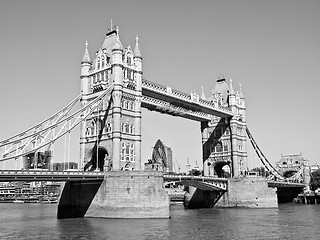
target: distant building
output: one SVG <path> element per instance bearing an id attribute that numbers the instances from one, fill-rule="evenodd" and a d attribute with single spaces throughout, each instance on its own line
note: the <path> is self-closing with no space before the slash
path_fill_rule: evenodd
<path id="1" fill-rule="evenodd" d="M 173 172 L 172 153 L 172 152 L 171 148 L 166 146 L 162 143 L 160 139 L 158 139 L 154 147 L 153 146 L 152 158 L 148 160 L 148 163 L 145 163 L 145 170 L 154 170 L 161 171 L 166 173 L 169 172 Z"/>
<path id="2" fill-rule="evenodd" d="M 47 150 L 47 151 L 42 152 L 30 153 L 24 156 L 23 157 L 23 168 L 27 170 L 30 169 L 45 169 L 50 170 L 50 166 L 52 157 L 52 151 Z"/>
<path id="3" fill-rule="evenodd" d="M 301 171 L 300 177 L 299 175 L 298 177 L 299 179 L 305 183 L 309 183 L 310 181 L 310 171 L 311 169 L 309 165 L 309 160 L 303 158 L 302 153 L 298 154 L 284 155 L 281 155 L 281 159 L 277 162 L 275 163 L 276 167 L 276 168 L 284 177 L 289 178 L 298 173 L 300 169 Z"/>
<path id="4" fill-rule="evenodd" d="M 66 162 L 64 163 L 53 163 L 52 166 L 52 170 L 55 171 L 61 171 L 69 169 L 70 170 L 74 169 L 77 170 L 78 168 L 78 163 L 74 162 Z"/>

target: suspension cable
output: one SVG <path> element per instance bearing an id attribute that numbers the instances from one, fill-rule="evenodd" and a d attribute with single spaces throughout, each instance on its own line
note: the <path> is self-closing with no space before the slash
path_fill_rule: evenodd
<path id="1" fill-rule="evenodd" d="M 53 115 L 39 123 L 32 127 L 28 128 L 28 129 L 17 134 L 4 140 L 0 141 L 0 147 L 6 145 L 10 144 L 12 141 L 12 139 L 24 136 L 26 133 L 31 131 L 32 130 L 37 130 L 37 128 L 41 126 L 41 125 L 54 119 L 60 114 L 64 112 L 65 112 L 63 115 L 64 117 L 73 107 L 82 97 L 82 94 L 80 94 L 66 106 Z M 64 111 L 68 110 L 67 112 Z"/>
<path id="2" fill-rule="evenodd" d="M 267 170 L 271 172 L 271 174 L 280 179 L 283 180 L 285 179 L 273 166 L 267 159 L 258 146 L 250 132 L 248 128 L 246 128 L 246 132 L 251 143 L 260 160 L 267 169 Z"/>
<path id="3" fill-rule="evenodd" d="M 4 153 L 0 155 L 0 161 L 5 161 L 17 157 L 23 156 L 36 151 L 41 148 L 50 144 L 52 144 L 58 139 L 64 135 L 69 132 L 87 118 L 100 103 L 104 99 L 111 94 L 113 88 L 113 84 L 111 85 L 92 101 L 88 104 L 84 106 L 79 110 L 69 116 L 64 116 L 67 114 L 64 114 L 63 118 L 58 120 L 54 123 L 42 129 L 37 129 L 38 125 L 36 127 L 30 128 L 38 131 L 33 133 L 32 133 L 27 136 L 15 135 L 20 137 L 19 139 L 11 141 L 12 146 L 8 149 L 5 147 L 10 143 L 6 142 L 9 139 L 13 139 L 14 137 L 9 138 L 6 140 L 1 142 L 5 149 Z M 55 136 L 52 136 L 51 140 L 46 143 L 45 142 L 50 132 L 60 124 L 64 124 L 63 125 Z M 15 151 L 10 149 L 16 144 L 21 144 L 19 148 L 21 153 L 17 155 L 12 156 L 8 156 Z M 42 139 L 39 138 L 39 143 L 29 151 L 25 149 L 30 143 L 39 137 Z M 67 122 L 75 117 L 74 123 L 70 126 L 68 130 L 62 133 L 63 130 Z M 25 138 L 26 140 L 23 144 L 22 142 Z M 68 109 L 68 113 L 69 111 L 72 109 Z M 44 135 L 40 134 L 44 133 Z"/>

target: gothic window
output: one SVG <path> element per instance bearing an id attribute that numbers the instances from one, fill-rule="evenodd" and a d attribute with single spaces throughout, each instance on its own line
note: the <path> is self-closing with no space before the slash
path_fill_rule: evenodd
<path id="1" fill-rule="evenodd" d="M 103 58 L 102 56 L 101 61 L 102 69 L 104 67 L 105 63 L 104 56 Z"/>
<path id="2" fill-rule="evenodd" d="M 98 57 L 97 62 L 97 69 L 100 69 L 100 59 Z"/>
<path id="3" fill-rule="evenodd" d="M 222 152 L 223 148 L 222 150 L 222 144 L 219 142 L 216 147 L 216 152 Z"/>
<path id="4" fill-rule="evenodd" d="M 124 132 L 125 134 L 126 130 L 126 125 L 125 122 L 122 126 L 122 132 Z"/>
<path id="5" fill-rule="evenodd" d="M 128 122 L 126 125 L 125 123 L 125 132 L 128 133 L 129 133 L 130 124 L 129 126 Z"/>
<path id="6" fill-rule="evenodd" d="M 134 144 L 131 144 L 130 149 L 130 161 L 134 161 L 135 159 L 134 160 L 135 155 L 134 157 L 135 153 L 134 148 Z"/>
<path id="7" fill-rule="evenodd" d="M 130 144 L 128 143 L 126 144 L 125 153 L 125 159 L 126 161 L 130 161 Z"/>
<path id="8" fill-rule="evenodd" d="M 130 132 L 128 133 L 133 134 L 134 134 L 134 126 L 132 125 L 130 125 L 130 130 L 129 128 Z"/>
<path id="9" fill-rule="evenodd" d="M 131 110 L 131 102 L 128 102 L 128 110 Z"/>
<path id="10" fill-rule="evenodd" d="M 230 131 L 229 128 L 226 128 L 226 133 L 225 131 L 226 135 L 230 135 Z"/>
<path id="11" fill-rule="evenodd" d="M 108 122 L 106 126 L 107 128 L 107 133 L 113 132 L 112 131 L 112 126 L 111 122 Z"/>
<path id="12" fill-rule="evenodd" d="M 125 160 L 125 143 L 122 143 L 121 148 L 121 159 L 122 161 Z"/>
<path id="13" fill-rule="evenodd" d="M 110 61 L 110 57 L 106 56 L 108 57 L 106 59 L 108 64 Z"/>
<path id="14" fill-rule="evenodd" d="M 130 65 L 131 65 L 131 59 L 130 54 L 127 58 L 127 64 Z"/>
<path id="15" fill-rule="evenodd" d="M 223 147 L 223 151 L 226 152 L 228 152 L 228 145 L 224 145 Z"/>
<path id="16" fill-rule="evenodd" d="M 123 72 L 124 79 L 128 78 L 127 77 L 127 69 L 124 69 Z"/>
<path id="17" fill-rule="evenodd" d="M 105 75 L 105 80 L 108 80 L 108 71 L 105 71 L 104 77 Z"/>

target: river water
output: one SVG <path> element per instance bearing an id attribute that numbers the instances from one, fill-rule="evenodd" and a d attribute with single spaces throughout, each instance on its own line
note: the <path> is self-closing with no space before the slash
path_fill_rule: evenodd
<path id="1" fill-rule="evenodd" d="M 320 239 L 320 205 L 281 204 L 278 209 L 251 209 L 237 208 L 229 209 L 219 208 L 192 210 L 185 210 L 181 204 L 174 205 L 170 205 L 171 219 L 112 219 L 90 218 L 69 219 L 57 220 L 56 216 L 57 204 L 18 204 L 4 203 L 0 205 L 0 239 L 8 240 L 13 239 L 127 239 L 132 239 L 136 240 L 145 239 L 181 239 L 185 240 L 194 239 L 220 239 L 224 240 L 235 239 L 250 239 L 254 240 L 261 239 L 279 239 L 302 240 L 300 239 L 316 240 Z"/>

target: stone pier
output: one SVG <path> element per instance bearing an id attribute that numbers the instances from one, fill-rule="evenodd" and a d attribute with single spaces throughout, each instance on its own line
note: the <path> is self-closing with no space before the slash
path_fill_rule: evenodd
<path id="1" fill-rule="evenodd" d="M 164 188 L 163 174 L 161 172 L 151 171 L 113 171 L 105 173 L 105 179 L 102 183 L 85 216 L 86 217 L 118 218 L 170 218 L 169 209 L 169 197 Z"/>
<path id="2" fill-rule="evenodd" d="M 228 180 L 228 190 L 220 199 L 215 206 L 222 207 L 236 207 L 259 208 L 277 208 L 278 206 L 277 196 L 276 192 L 276 188 L 269 188 L 268 186 L 267 179 L 262 177 L 253 177 L 244 177 L 236 178 Z"/>

